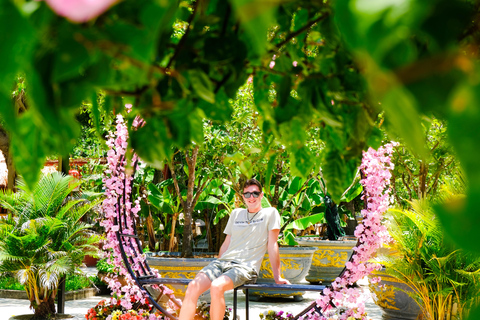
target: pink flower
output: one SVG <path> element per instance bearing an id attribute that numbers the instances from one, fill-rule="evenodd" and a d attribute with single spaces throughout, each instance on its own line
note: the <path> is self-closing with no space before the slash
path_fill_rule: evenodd
<path id="1" fill-rule="evenodd" d="M 94 18 L 98 16 L 104 12 L 115 3 L 118 1 L 116 0 L 45 0 L 50 7 L 59 15 L 65 17 L 70 20 L 78 23 L 85 22 Z"/>
<path id="2" fill-rule="evenodd" d="M 127 165 L 126 156 L 128 144 L 128 130 L 124 118 L 119 113 L 116 120 L 116 131 L 108 135 L 109 139 L 107 143 L 110 149 L 107 154 L 107 162 L 110 168 L 105 171 L 106 176 L 103 180 L 105 187 L 105 193 L 106 197 L 102 204 L 102 210 L 104 215 L 104 219 L 100 224 L 104 226 L 107 233 L 107 240 L 104 245 L 105 250 L 112 249 L 113 252 L 107 251 L 105 256 L 111 258 L 114 264 L 119 270 L 119 274 L 124 276 L 127 285 L 123 286 L 117 280 L 118 276 L 116 274 L 109 282 L 109 288 L 121 298 L 120 303 L 128 309 L 131 305 L 129 298 L 135 296 L 141 301 L 143 297 L 143 292 L 137 287 L 124 265 L 121 256 L 120 247 L 115 233 L 121 226 L 116 222 L 117 210 L 120 210 L 126 213 L 126 220 L 121 221 L 123 233 L 130 234 L 134 234 L 133 225 L 133 219 L 139 216 L 137 214 L 140 209 L 140 199 L 136 199 L 133 204 L 130 199 L 131 190 L 130 183 L 133 178 L 125 173 L 125 168 Z M 140 266 L 146 257 L 141 256 L 135 258 L 131 266 L 135 270 L 141 270 Z M 125 252 L 128 256 L 136 256 L 129 244 L 124 244 Z M 139 159 L 134 154 L 133 160 Z M 140 119 L 136 121 L 140 123 L 144 121 Z M 123 204 L 118 207 L 118 203 Z M 126 106 L 127 110 L 131 107 Z"/>
<path id="3" fill-rule="evenodd" d="M 365 175 L 361 182 L 364 187 L 364 194 L 363 198 L 367 203 L 367 209 L 361 211 L 364 218 L 362 223 L 357 226 L 355 234 L 361 243 L 354 250 L 352 260 L 346 263 L 347 271 L 333 282 L 330 289 L 325 289 L 322 296 L 316 301 L 324 314 L 319 320 L 336 319 L 345 319 L 352 317 L 366 319 L 364 304 L 367 297 L 356 288 L 348 287 L 371 272 L 380 268 L 379 264 L 369 262 L 379 247 L 383 244 L 391 241 L 385 226 L 381 226 L 382 216 L 388 208 L 391 199 L 390 195 L 391 189 L 389 185 L 391 175 L 389 171 L 394 169 L 390 159 L 394 143 L 390 143 L 376 150 L 371 148 L 363 154 L 361 168 Z M 307 313 L 306 319 L 315 320 L 319 317 Z M 333 299 L 337 309 L 330 308 Z M 341 314 L 335 313 L 339 310 L 347 310 Z"/>

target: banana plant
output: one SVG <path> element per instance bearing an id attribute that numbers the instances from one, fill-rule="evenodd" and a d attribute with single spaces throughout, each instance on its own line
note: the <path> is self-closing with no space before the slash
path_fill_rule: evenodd
<path id="1" fill-rule="evenodd" d="M 309 226 L 322 221 L 324 217 L 322 210 L 323 200 L 322 202 L 321 191 L 318 181 L 311 177 L 306 179 L 298 177 L 291 178 L 283 177 L 279 184 L 269 186 L 270 190 L 266 194 L 265 201 L 273 201 L 274 194 L 278 194 L 277 207 L 281 217 L 281 222 L 282 242 L 288 245 L 293 245 L 297 243 L 294 240 L 295 236 L 292 229 L 303 229 Z M 302 227 L 302 220 L 304 225 Z"/>
<path id="2" fill-rule="evenodd" d="M 226 181 L 223 179 L 213 179 L 209 184 L 203 193 L 196 205 L 195 210 L 211 209 L 215 210 L 215 216 L 213 220 L 213 224 L 215 225 L 224 217 L 229 215 L 229 214 L 234 208 L 235 190 L 231 187 L 231 183 Z"/>
<path id="3" fill-rule="evenodd" d="M 214 179 L 206 186 L 195 207 L 195 211 L 202 212 L 204 213 L 203 219 L 205 220 L 206 228 L 206 236 L 209 247 L 211 250 L 215 247 L 212 237 L 212 225 L 214 226 L 218 224 L 221 219 L 229 215 L 231 211 L 235 208 L 235 191 L 230 181 L 223 179 Z"/>
<path id="4" fill-rule="evenodd" d="M 172 179 L 167 179 L 156 185 L 157 184 L 152 183 L 148 184 L 148 188 L 149 192 L 148 198 L 149 202 L 163 214 L 165 223 L 165 229 L 168 230 L 168 226 L 170 225 L 170 231 L 168 235 L 169 242 L 168 251 L 173 251 L 175 244 L 175 230 L 177 221 L 180 214 L 181 208 L 181 204 L 175 194 L 171 193 L 168 187 L 174 184 Z M 171 223 L 167 224 L 170 219 Z"/>
<path id="5" fill-rule="evenodd" d="M 288 218 L 282 225 L 283 237 L 285 244 L 290 245 L 296 245 L 295 236 L 292 230 L 304 230 L 309 227 L 318 223 L 324 223 L 328 222 L 325 218 L 325 214 L 327 209 L 324 201 L 327 194 L 327 190 L 323 180 L 313 178 L 303 181 L 298 176 L 290 181 L 281 192 L 280 199 L 289 199 L 282 211 L 282 218 Z M 343 192 L 340 202 L 350 202 L 360 195 L 363 189 L 362 185 L 356 180 Z M 350 213 L 342 207 L 337 209 L 344 214 Z M 287 195 L 291 195 L 290 199 Z"/>

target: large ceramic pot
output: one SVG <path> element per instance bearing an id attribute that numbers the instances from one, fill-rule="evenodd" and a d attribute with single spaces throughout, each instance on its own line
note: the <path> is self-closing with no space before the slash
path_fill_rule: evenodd
<path id="1" fill-rule="evenodd" d="M 298 283 L 303 280 L 309 269 L 312 262 L 312 257 L 317 248 L 301 247 L 280 247 L 281 274 L 283 278 L 287 279 L 292 283 Z M 294 297 L 295 301 L 301 301 L 305 292 L 301 291 L 285 291 L 265 290 L 261 291 L 253 290 L 249 290 L 249 296 L 250 300 L 257 300 L 262 297 Z M 263 259 L 257 283 L 274 283 L 273 271 L 271 267 L 268 253 L 266 253 Z"/>
<path id="2" fill-rule="evenodd" d="M 381 283 L 370 283 L 369 288 L 374 301 L 382 310 L 382 320 L 416 320 L 422 312 L 420 307 L 413 298 L 412 298 L 405 292 L 412 292 L 412 289 L 408 285 L 393 277 L 385 273 L 385 271 L 378 271 L 371 274 L 369 277 L 381 277 Z"/>
<path id="3" fill-rule="evenodd" d="M 210 255 L 213 257 L 205 258 L 207 257 L 184 258 L 180 258 L 180 252 L 174 252 L 172 253 L 147 253 L 147 257 L 146 260 L 150 267 L 157 269 L 161 276 L 167 278 L 179 278 L 194 279 L 197 273 L 204 267 L 214 260 L 213 253 Z M 176 297 L 183 300 L 186 289 L 186 285 L 167 285 L 173 290 Z M 177 257 L 170 257 L 172 256 L 179 256 Z"/>
<path id="4" fill-rule="evenodd" d="M 312 284 L 322 283 L 328 285 L 336 279 L 342 271 L 345 266 L 345 264 L 350 258 L 357 243 L 357 240 L 341 240 L 337 241 L 321 240 L 317 238 L 304 237 L 300 237 L 295 239 L 298 244 L 302 246 L 307 246 L 316 248 L 309 271 L 305 278 L 309 282 Z"/>

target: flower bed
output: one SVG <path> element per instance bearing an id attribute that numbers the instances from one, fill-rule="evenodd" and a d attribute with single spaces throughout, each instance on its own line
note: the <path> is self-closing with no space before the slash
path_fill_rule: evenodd
<path id="1" fill-rule="evenodd" d="M 132 305 L 132 309 L 128 309 L 123 306 L 120 300 L 113 298 L 108 302 L 106 300 L 102 300 L 94 307 L 88 311 L 85 317 L 88 320 L 106 320 L 107 318 L 110 320 L 157 320 L 164 319 L 164 317 L 161 313 L 155 312 L 151 313 L 152 307 L 148 304 L 139 303 L 133 296 L 131 300 Z"/>

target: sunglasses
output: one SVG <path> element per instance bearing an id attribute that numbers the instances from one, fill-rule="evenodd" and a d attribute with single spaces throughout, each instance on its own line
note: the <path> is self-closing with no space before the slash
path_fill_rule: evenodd
<path id="1" fill-rule="evenodd" d="M 249 198 L 253 195 L 254 198 L 258 198 L 261 193 L 262 192 L 246 192 L 242 194 L 245 198 Z"/>

